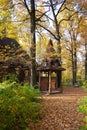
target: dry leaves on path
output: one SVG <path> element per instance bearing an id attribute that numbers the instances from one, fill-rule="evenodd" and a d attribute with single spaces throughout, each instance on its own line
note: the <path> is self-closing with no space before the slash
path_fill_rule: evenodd
<path id="1" fill-rule="evenodd" d="M 38 123 L 36 124 L 35 125 L 33 129 L 31 130 L 35 129 L 33 130 L 79 130 L 80 126 L 82 126 L 84 124 L 83 119 L 84 119 L 84 115 L 81 113 L 77 111 L 77 108 L 79 104 L 78 103 L 78 99 L 79 99 L 84 96 L 87 95 L 87 93 L 83 92 L 84 91 L 80 88 L 77 88 L 73 89 L 65 89 L 63 94 L 46 95 L 43 95 L 42 97 L 43 102 L 43 106 L 41 111 L 42 113 L 42 117 Z"/>

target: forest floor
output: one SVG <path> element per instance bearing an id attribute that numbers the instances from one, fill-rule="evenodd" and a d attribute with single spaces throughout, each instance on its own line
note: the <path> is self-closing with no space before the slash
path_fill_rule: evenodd
<path id="1" fill-rule="evenodd" d="M 84 118 L 84 114 L 77 111 L 78 105 L 79 107 L 79 102 L 78 100 L 83 97 L 86 96 L 87 96 L 87 92 L 84 92 L 82 88 L 65 88 L 62 94 L 57 94 L 45 95 L 47 94 L 42 95 L 43 106 L 41 110 L 42 116 L 39 122 L 35 124 L 31 130 L 79 130 L 80 127 L 84 124 L 83 120 Z"/>

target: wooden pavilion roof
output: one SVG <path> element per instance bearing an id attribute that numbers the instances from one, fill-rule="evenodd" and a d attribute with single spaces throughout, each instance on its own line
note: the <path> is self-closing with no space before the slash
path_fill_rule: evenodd
<path id="1" fill-rule="evenodd" d="M 66 69 L 62 67 L 60 62 L 57 56 L 54 55 L 56 52 L 53 46 L 53 43 L 51 39 L 50 39 L 47 45 L 45 56 L 44 55 L 44 60 L 43 60 L 41 65 L 37 67 L 37 70 L 40 71 L 48 72 L 49 71 L 54 72 L 63 71 Z"/>
<path id="2" fill-rule="evenodd" d="M 46 66 L 43 67 L 41 66 L 37 68 L 37 71 L 41 71 L 48 72 L 48 71 L 55 72 L 61 71 L 65 71 L 66 69 L 60 66 L 56 67 L 50 66 L 44 67 Z"/>

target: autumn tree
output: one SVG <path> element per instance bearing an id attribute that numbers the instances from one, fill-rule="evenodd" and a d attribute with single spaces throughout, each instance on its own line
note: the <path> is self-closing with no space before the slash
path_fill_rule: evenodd
<path id="1" fill-rule="evenodd" d="M 16 33 L 17 35 L 14 23 L 13 24 L 12 19 L 13 15 L 12 17 L 13 13 L 13 7 L 12 9 L 13 5 L 12 0 L 0 0 L 0 38 L 5 37 L 17 38 L 15 37 L 17 36 Z"/>
<path id="2" fill-rule="evenodd" d="M 67 22 L 66 27 L 68 28 L 66 29 L 65 30 L 65 35 L 64 33 L 65 39 L 65 44 L 64 42 L 67 51 L 68 51 L 71 58 L 70 59 L 72 63 L 71 62 L 72 66 L 72 74 L 73 80 L 73 84 L 74 86 L 77 81 L 77 69 L 78 55 L 79 49 L 82 45 L 81 40 L 82 26 L 82 20 L 83 22 L 82 18 L 83 19 L 81 15 L 80 14 L 76 12 L 76 14 L 72 17 L 71 21 Z"/>
<path id="3" fill-rule="evenodd" d="M 16 9 L 17 11 L 18 7 L 22 7 L 23 11 L 23 14 L 25 14 L 24 10 L 25 12 L 26 10 L 26 17 L 23 18 L 22 16 L 21 18 L 22 23 L 23 21 L 26 22 L 24 21 L 29 20 L 28 23 L 29 21 L 29 26 L 28 26 L 30 29 L 30 50 L 31 64 L 31 84 L 32 86 L 36 85 L 36 35 L 35 37 L 36 31 L 35 33 L 36 29 L 36 23 L 41 20 L 41 17 L 42 19 L 44 12 L 43 14 L 39 14 L 39 11 L 37 11 L 38 9 L 35 9 L 38 7 L 39 9 L 38 5 L 39 2 L 40 4 L 40 2 L 33 0 L 27 1 L 29 0 L 20 1 L 20 2 L 16 0 L 15 0 L 14 5 L 15 7 L 16 5 Z M 20 19 L 18 20 L 19 22 L 20 20 Z"/>
<path id="4" fill-rule="evenodd" d="M 85 49 L 85 53 L 83 52 L 85 60 L 84 62 L 85 70 L 85 80 L 87 80 L 87 32 L 86 34 L 87 30 L 87 19 L 85 15 L 83 14 L 82 22 L 82 26 L 80 27 L 81 33 L 81 37 L 82 45 Z M 81 53 L 82 53 L 82 52 L 81 51 Z"/>

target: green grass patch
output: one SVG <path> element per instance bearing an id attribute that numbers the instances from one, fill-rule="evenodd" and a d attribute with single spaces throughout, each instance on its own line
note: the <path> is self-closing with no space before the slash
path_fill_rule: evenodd
<path id="1" fill-rule="evenodd" d="M 84 97 L 79 100 L 80 104 L 78 108 L 78 111 L 84 113 L 85 115 L 84 121 L 85 125 L 80 128 L 80 130 L 87 130 L 87 97 Z M 87 91 L 87 80 L 83 82 L 82 88 L 86 91 Z"/>

